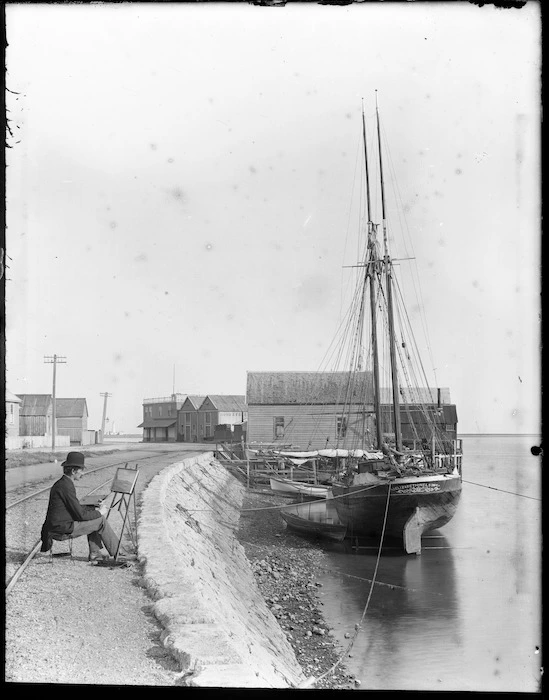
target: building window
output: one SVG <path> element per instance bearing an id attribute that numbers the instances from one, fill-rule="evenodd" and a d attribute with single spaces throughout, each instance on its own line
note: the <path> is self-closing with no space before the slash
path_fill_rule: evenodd
<path id="1" fill-rule="evenodd" d="M 284 417 L 274 417 L 274 439 L 280 438 L 284 436 Z"/>
<path id="2" fill-rule="evenodd" d="M 159 406 L 158 409 L 158 415 L 161 416 L 162 416 L 162 406 Z"/>
<path id="3" fill-rule="evenodd" d="M 185 423 L 188 425 L 192 424 L 191 423 L 191 413 L 185 413 Z"/>
<path id="4" fill-rule="evenodd" d="M 446 424 L 445 427 L 446 431 L 454 431 L 455 429 L 455 425 L 453 424 Z"/>
<path id="5" fill-rule="evenodd" d="M 171 417 L 172 413 L 172 408 L 170 407 L 167 408 L 167 413 L 168 417 Z"/>
<path id="6" fill-rule="evenodd" d="M 14 409 L 13 405 L 10 405 L 10 424 L 13 424 L 14 422 Z"/>
<path id="7" fill-rule="evenodd" d="M 343 416 L 336 416 L 336 434 L 338 438 L 345 437 L 347 430 L 347 417 Z"/>
<path id="8" fill-rule="evenodd" d="M 212 419 L 211 421 L 212 414 L 210 412 L 206 412 L 205 415 L 205 422 L 206 426 L 211 426 Z"/>

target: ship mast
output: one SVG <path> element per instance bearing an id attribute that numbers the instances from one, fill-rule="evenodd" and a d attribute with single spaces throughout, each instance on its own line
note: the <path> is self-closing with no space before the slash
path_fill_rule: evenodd
<path id="1" fill-rule="evenodd" d="M 376 430 L 377 448 L 381 449 L 382 441 L 381 424 L 380 390 L 376 310 L 376 291 L 374 281 L 375 276 L 377 273 L 376 232 L 375 226 L 372 221 L 371 213 L 370 192 L 367 148 L 366 131 L 364 109 L 363 105 L 362 110 L 363 135 L 366 182 L 368 228 L 368 251 L 366 273 L 370 286 L 370 306 L 373 362 L 374 396 L 374 406 L 376 421 Z"/>
<path id="2" fill-rule="evenodd" d="M 390 358 L 392 386 L 396 451 L 402 452 L 402 439 L 399 400 L 399 386 L 396 362 L 395 335 L 393 305 L 392 282 L 392 266 L 388 250 L 388 243 L 384 187 L 379 114 L 377 104 L 377 94 L 376 97 L 376 115 L 379 159 L 380 171 L 381 193 L 383 238 L 384 244 L 384 262 L 386 275 L 387 297 L 389 332 L 389 338 Z"/>

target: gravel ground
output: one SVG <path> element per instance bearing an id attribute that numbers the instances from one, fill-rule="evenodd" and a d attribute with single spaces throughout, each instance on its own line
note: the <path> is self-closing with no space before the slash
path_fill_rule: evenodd
<path id="1" fill-rule="evenodd" d="M 162 629 L 151 611 L 151 602 L 141 584 L 140 564 L 135 560 L 131 539 L 125 533 L 122 544 L 129 559 L 125 567 L 104 567 L 91 564 L 87 561 L 88 550 L 86 537 L 73 540 L 73 558 L 63 557 L 51 559 L 48 554 L 37 554 L 6 599 L 5 642 L 5 680 L 9 682 L 32 683 L 134 685 L 164 686 L 178 684 L 176 663 L 159 641 Z M 19 551 L 28 552 L 38 537 L 47 506 L 47 494 L 43 498 L 30 500 L 23 513 L 18 511 L 11 518 L 6 532 L 9 558 L 20 559 Z M 170 462 L 167 458 L 155 464 L 142 465 L 137 486 L 137 500 L 151 478 Z M 28 530 L 25 544 L 11 545 L 14 530 Z M 57 543 L 58 550 L 68 550 L 68 543 Z"/>
<path id="2" fill-rule="evenodd" d="M 306 677 L 318 678 L 332 668 L 343 653 L 322 615 L 322 602 L 316 594 L 321 585 L 316 578 L 325 561 L 325 555 L 320 545 L 308 539 L 297 536 L 287 529 L 277 509 L 265 510 L 266 507 L 288 504 L 288 498 L 269 493 L 256 493 L 249 491 L 244 497 L 238 537 L 252 565 L 260 590 L 291 644 Z M 341 662 L 335 670 L 313 685 L 318 689 L 347 689 L 356 688 L 353 676 Z M 245 512 L 255 508 L 264 510 Z"/>
<path id="3" fill-rule="evenodd" d="M 37 555 L 6 599 L 5 644 L 5 681 L 15 683 L 96 684 L 117 685 L 172 686 L 181 684 L 178 666 L 161 644 L 162 628 L 151 613 L 151 601 L 142 585 L 142 568 L 135 558 L 131 541 L 126 534 L 123 542 L 127 558 L 126 565 L 119 567 L 96 566 L 87 562 L 87 538 L 79 538 L 73 542 L 73 558 Z M 317 678 L 335 664 L 341 652 L 322 616 L 321 604 L 316 593 L 320 584 L 315 577 L 325 558 L 321 547 L 286 530 L 277 509 L 242 513 L 238 536 L 254 569 L 259 588 L 293 647 L 305 675 Z M 39 532 L 47 503 L 47 495 L 41 500 L 33 501 L 20 516 L 31 533 Z M 342 665 L 316 684 L 316 688 L 354 688 L 353 679 Z M 247 492 L 243 509 L 283 504 L 288 502 L 283 496 Z M 137 498 L 152 476 L 164 467 L 152 464 L 141 469 Z M 10 523 L 10 529 L 23 527 L 23 521 Z M 68 546 L 61 542 L 58 549 Z"/>

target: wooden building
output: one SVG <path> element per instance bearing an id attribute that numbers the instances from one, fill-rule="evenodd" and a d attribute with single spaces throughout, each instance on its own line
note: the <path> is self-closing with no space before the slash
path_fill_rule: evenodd
<path id="1" fill-rule="evenodd" d="M 19 394 L 17 395 L 21 402 L 19 416 L 19 435 L 24 436 L 46 436 L 52 434 L 52 416 L 53 412 L 52 403 L 52 396 L 49 394 Z"/>
<path id="2" fill-rule="evenodd" d="M 373 383 L 371 371 L 351 375 L 347 372 L 248 372 L 246 401 L 248 408 L 247 442 L 251 448 L 254 444 L 302 450 L 355 447 L 358 437 L 364 433 L 374 435 L 375 429 L 373 415 Z"/>
<path id="3" fill-rule="evenodd" d="M 177 440 L 184 442 L 198 442 L 198 411 L 206 396 L 189 395 L 178 412 L 177 421 Z"/>
<path id="4" fill-rule="evenodd" d="M 65 435 L 69 436 L 71 445 L 79 445 L 90 444 L 90 437 L 88 429 L 88 412 L 86 398 L 58 398 L 56 401 L 55 413 L 56 411 L 56 433 L 59 435 Z"/>
<path id="5" fill-rule="evenodd" d="M 376 430 L 372 374 L 368 372 L 351 375 L 347 372 L 249 372 L 247 379 L 248 426 L 247 441 L 250 447 L 259 446 L 300 450 L 339 448 L 374 447 L 376 443 Z M 400 388 L 400 411 L 403 442 L 410 447 L 424 438 L 431 441 L 432 431 L 427 416 L 433 419 L 448 439 L 455 439 L 457 432 L 457 414 L 455 405 L 451 404 L 449 389 L 421 388 L 413 390 Z M 382 432 L 389 444 L 394 436 L 391 389 L 384 388 L 380 391 Z"/>
<path id="6" fill-rule="evenodd" d="M 248 409 L 245 396 L 241 395 L 207 395 L 201 404 L 198 410 L 198 419 L 197 423 L 198 431 L 198 442 L 213 440 L 216 426 L 221 424 L 233 426 L 244 423 L 248 418 Z"/>
<path id="7" fill-rule="evenodd" d="M 175 393 L 168 397 L 152 398 L 143 400 L 143 421 L 138 427 L 143 428 L 143 442 L 175 442 L 177 439 L 177 428 L 178 412 L 188 396 L 186 395 Z"/>
<path id="8" fill-rule="evenodd" d="M 20 408 L 22 402 L 21 398 L 6 390 L 5 393 L 5 403 L 6 411 L 5 422 L 6 420 L 5 429 L 5 434 L 7 438 L 19 437 L 19 426 L 20 418 L 19 420 Z"/>
<path id="9" fill-rule="evenodd" d="M 449 388 L 421 388 L 412 390 L 405 388 L 401 388 L 400 395 L 400 416 L 403 445 L 411 447 L 418 446 L 424 438 L 429 444 L 433 437 L 433 423 L 436 427 L 437 432 L 442 434 L 446 440 L 453 440 L 457 438 L 457 412 L 456 405 L 451 403 Z M 388 389 L 382 389 L 382 433 L 390 439 L 394 436 L 394 419 L 390 393 Z"/>

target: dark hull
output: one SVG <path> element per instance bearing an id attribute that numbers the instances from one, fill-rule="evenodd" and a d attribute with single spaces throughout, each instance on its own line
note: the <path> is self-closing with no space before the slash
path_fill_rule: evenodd
<path id="1" fill-rule="evenodd" d="M 453 476 L 439 480 L 397 479 L 391 483 L 391 492 L 385 528 L 385 536 L 391 538 L 401 538 L 407 552 L 418 551 L 418 547 L 407 544 L 407 530 L 413 528 L 417 541 L 423 533 L 443 526 L 451 520 L 455 513 L 461 496 L 461 477 Z M 383 529 L 388 490 L 389 486 L 384 484 L 369 489 L 365 486 L 332 486 L 334 501 L 340 521 L 348 527 L 348 536 L 380 536 Z"/>
<path id="2" fill-rule="evenodd" d="M 331 499 L 319 501 L 313 501 L 287 506 L 280 510 L 281 516 L 290 529 L 302 535 L 325 538 L 341 542 L 345 537 L 347 527 L 341 523 L 336 510 Z"/>

